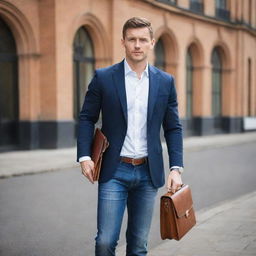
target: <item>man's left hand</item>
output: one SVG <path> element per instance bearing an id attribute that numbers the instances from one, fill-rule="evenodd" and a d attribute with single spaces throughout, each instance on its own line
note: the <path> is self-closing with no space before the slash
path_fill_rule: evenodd
<path id="1" fill-rule="evenodd" d="M 178 170 L 172 170 L 169 175 L 168 178 L 167 184 L 167 188 L 168 192 L 170 192 L 174 193 L 181 188 L 182 184 L 181 174 L 180 174 Z"/>

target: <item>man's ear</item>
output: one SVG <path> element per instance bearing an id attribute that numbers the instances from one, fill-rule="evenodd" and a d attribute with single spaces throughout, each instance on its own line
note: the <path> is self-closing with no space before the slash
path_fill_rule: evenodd
<path id="1" fill-rule="evenodd" d="M 121 45 L 124 47 L 125 40 L 122 38 L 121 39 Z"/>
<path id="2" fill-rule="evenodd" d="M 155 41 L 154 37 L 151 41 L 151 49 L 153 49 L 155 45 Z"/>

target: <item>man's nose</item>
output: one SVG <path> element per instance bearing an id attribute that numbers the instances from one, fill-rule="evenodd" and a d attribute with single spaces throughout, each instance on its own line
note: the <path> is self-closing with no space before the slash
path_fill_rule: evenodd
<path id="1" fill-rule="evenodd" d="M 135 47 L 136 48 L 140 48 L 140 44 L 139 40 L 136 40 Z"/>

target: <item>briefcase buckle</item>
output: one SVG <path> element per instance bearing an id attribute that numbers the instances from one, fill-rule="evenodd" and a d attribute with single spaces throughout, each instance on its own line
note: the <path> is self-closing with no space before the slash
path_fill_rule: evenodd
<path id="1" fill-rule="evenodd" d="M 190 217 L 189 216 L 189 210 L 186 210 L 185 215 L 186 218 Z"/>

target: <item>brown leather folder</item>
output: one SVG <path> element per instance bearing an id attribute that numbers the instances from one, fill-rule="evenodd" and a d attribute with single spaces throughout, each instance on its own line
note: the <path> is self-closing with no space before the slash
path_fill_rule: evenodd
<path id="1" fill-rule="evenodd" d="M 196 220 L 194 211 L 191 191 L 188 185 L 183 184 L 182 188 L 175 193 L 169 192 L 161 196 L 160 213 L 160 231 L 162 239 L 172 239 L 179 240 L 196 224 Z"/>
<path id="2" fill-rule="evenodd" d="M 100 174 L 102 159 L 103 154 L 109 145 L 107 139 L 99 128 L 96 128 L 92 145 L 91 154 L 91 158 L 94 163 L 94 167 L 93 178 L 94 181 L 98 181 Z"/>

